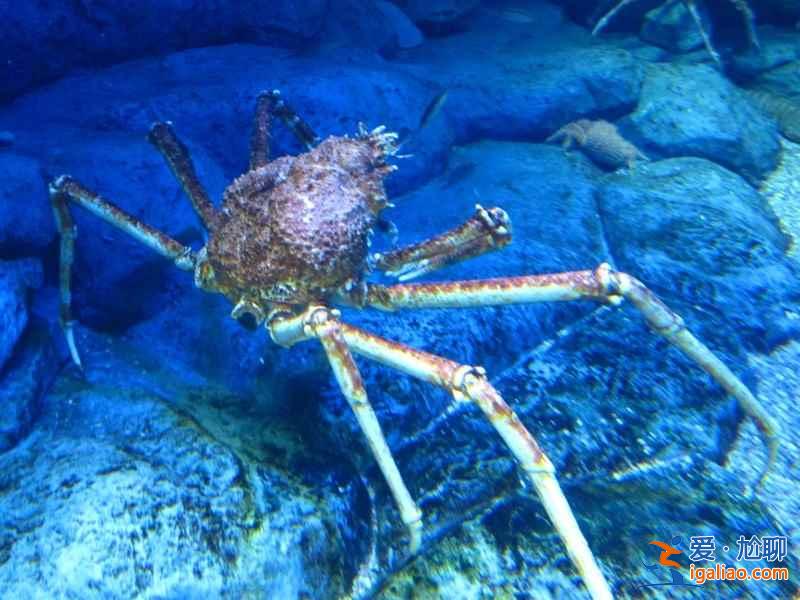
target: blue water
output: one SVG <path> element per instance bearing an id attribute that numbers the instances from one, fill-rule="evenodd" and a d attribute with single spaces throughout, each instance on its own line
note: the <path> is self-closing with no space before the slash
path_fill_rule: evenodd
<path id="1" fill-rule="evenodd" d="M 478 365 L 508 404 L 547 455 L 609 588 L 616 597 L 790 598 L 800 593 L 798 436 L 800 275 L 796 247 L 800 161 L 800 9 L 786 1 L 697 0 L 696 21 L 682 3 L 641 0 L 623 8 L 592 34 L 614 2 L 446 0 L 317 0 L 233 3 L 172 0 L 158 3 L 54 2 L 1 7 L 0 32 L 0 592 L 0 598 L 532 599 L 590 597 L 534 488 L 492 425 L 509 421 L 495 402 L 493 421 L 453 388 L 462 380 L 454 365 Z M 457 289 L 447 297 L 461 308 L 348 307 L 330 286 L 309 296 L 279 294 L 301 285 L 265 257 L 306 260 L 303 274 L 337 271 L 358 304 L 375 304 L 399 282 L 380 257 L 452 230 L 471 218 L 483 235 L 480 252 L 447 243 L 428 256 L 446 263 L 412 280 L 414 284 L 553 274 L 561 295 L 522 303 L 487 283 L 478 302 Z M 428 354 L 413 363 L 446 389 L 392 369 L 391 351 L 369 355 L 350 334 L 349 345 L 392 457 L 422 517 L 422 545 L 412 557 L 400 511 L 319 341 L 325 327 L 282 339 L 277 323 L 312 304 L 341 309 L 341 322 Z M 648 325 L 636 302 L 667 335 L 681 328 L 673 310 L 693 333 L 757 399 L 752 405 L 728 393 L 694 361 Z M 147 135 L 155 122 L 170 123 L 181 152 L 213 206 L 204 220 Z M 323 156 L 319 145 L 369 145 L 361 126 L 398 134 L 384 161 L 398 169 L 379 178 L 383 156 L 363 165 Z M 711 581 L 695 586 L 689 569 L 717 565 L 785 568 L 789 581 Z M 255 155 L 273 179 L 243 204 L 222 197 L 230 184 L 249 170 Z M 270 114 L 269 156 L 252 150 L 257 98 L 278 89 Z M 510 220 L 492 244 L 478 206 L 502 208 Z M 224 278 L 244 261 L 277 274 L 247 285 Z M 74 219 L 76 239 L 71 270 L 57 222 Z M 241 234 L 220 225 L 244 216 L 246 208 L 262 220 Z M 70 321 L 83 368 L 73 363 L 58 312 Z M 672 546 L 679 567 L 661 564 L 654 540 Z M 384 185 L 389 205 L 377 215 L 368 207 Z M 636 277 L 658 298 L 618 287 Z M 771 440 L 781 446 L 762 485 Z M 505 285 L 530 290 L 543 280 L 506 280 Z M 220 239 L 232 250 L 225 263 L 213 251 Z M 149 230 L 109 213 L 106 201 Z M 55 182 L 66 173 L 86 194 Z M 216 284 L 195 285 L 212 265 Z M 230 318 L 239 299 L 252 315 Z"/>

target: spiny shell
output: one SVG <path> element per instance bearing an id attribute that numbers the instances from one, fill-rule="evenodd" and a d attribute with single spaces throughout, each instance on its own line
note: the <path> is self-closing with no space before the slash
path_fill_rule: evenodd
<path id="1" fill-rule="evenodd" d="M 231 296 L 250 295 L 265 301 L 297 303 L 323 300 L 328 293 L 350 280 L 360 278 L 366 268 L 368 236 L 378 213 L 387 203 L 382 179 L 392 169 L 383 163 L 386 152 L 379 135 L 366 135 L 354 138 L 330 137 L 309 152 L 295 157 L 283 157 L 238 178 L 226 189 L 220 221 L 211 234 L 208 246 L 208 258 L 218 286 Z"/>

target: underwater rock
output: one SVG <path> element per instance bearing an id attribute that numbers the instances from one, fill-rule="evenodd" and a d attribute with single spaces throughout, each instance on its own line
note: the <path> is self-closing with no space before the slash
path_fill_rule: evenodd
<path id="1" fill-rule="evenodd" d="M 431 26 L 442 25 L 460 19 L 478 6 L 480 0 L 402 0 L 401 5 L 410 17 L 416 22 Z"/>
<path id="2" fill-rule="evenodd" d="M 419 280 L 436 281 L 524 275 L 595 267 L 606 258 L 602 227 L 596 216 L 594 176 L 601 172 L 580 154 L 566 155 L 560 148 L 548 145 L 492 141 L 484 141 L 453 148 L 447 172 L 424 186 L 395 200 L 397 206 L 384 214 L 398 226 L 400 245 L 410 244 L 438 234 L 458 225 L 474 214 L 476 202 L 487 208 L 497 206 L 508 212 L 513 232 L 513 243 L 503 248 L 426 275 Z M 456 360 L 485 365 L 490 371 L 537 342 L 561 323 L 583 313 L 590 305 L 568 303 L 494 307 L 483 309 L 408 311 L 389 313 L 371 311 L 349 312 L 347 316 L 392 338 Z"/>
<path id="3" fill-rule="evenodd" d="M 529 140 L 542 139 L 566 122 L 597 114 L 622 114 L 633 108 L 639 99 L 644 73 L 643 64 L 627 51 L 604 47 L 560 49 L 557 40 L 540 42 L 545 48 L 531 48 L 529 52 L 520 52 L 502 65 L 478 58 L 458 64 L 458 71 L 452 74 L 451 84 L 455 89 L 449 96 L 445 112 L 459 116 L 451 123 L 460 144 L 485 139 Z"/>
<path id="4" fill-rule="evenodd" d="M 783 311 L 782 305 L 790 306 L 800 301 L 800 280 L 796 266 L 784 257 L 788 241 L 778 226 L 776 217 L 764 199 L 739 176 L 707 160 L 695 158 L 677 158 L 644 164 L 627 175 L 609 175 L 599 195 L 599 203 L 611 254 L 618 268 L 636 274 L 667 301 L 691 310 L 693 306 L 704 307 L 703 320 L 696 319 L 701 338 L 736 352 L 748 348 L 766 351 L 766 332 Z"/>
<path id="5" fill-rule="evenodd" d="M 43 251 L 55 237 L 56 233 L 51 206 L 48 199 L 47 186 L 38 161 L 30 157 L 12 152 L 0 152 L 0 207 L 0 256 L 10 258 L 35 254 Z"/>
<path id="6" fill-rule="evenodd" d="M 785 24 L 787 19 L 796 19 L 800 18 L 800 5 L 794 0 L 761 0 L 759 3 L 760 12 L 773 18 Z"/>
<path id="7" fill-rule="evenodd" d="M 761 180 L 776 167 L 780 149 L 776 124 L 750 104 L 743 92 L 735 87 L 714 69 L 704 65 L 662 65 L 648 67 L 639 104 L 634 113 L 620 122 L 621 131 L 652 158 L 659 155 L 664 157 L 693 156 L 705 158 L 733 170 L 752 182 Z"/>
<path id="8" fill-rule="evenodd" d="M 184 381 L 180 373 L 149 364 L 147 374 L 140 372 L 141 363 L 120 344 L 108 344 L 93 357 L 89 383 L 69 376 L 60 378 L 46 398 L 37 425 L 24 442 L 0 457 L 0 588 L 10 597 L 83 596 L 99 593 L 111 597 L 150 595 L 162 597 L 201 597 L 334 598 L 346 593 L 347 580 L 340 574 L 354 571 L 363 551 L 360 541 L 346 542 L 343 536 L 354 530 L 353 506 L 349 515 L 338 510 L 336 502 L 322 503 L 328 487 L 308 488 L 292 471 L 291 460 L 299 469 L 303 455 L 299 448 L 291 449 L 291 439 L 231 401 L 223 391 Z M 349 502 L 347 491 L 339 491 L 339 504 Z M 213 407 L 228 404 L 223 414 Z"/>
<path id="9" fill-rule="evenodd" d="M 42 270 L 41 265 L 37 260 L 31 259 L 14 261 L 0 261 L 0 372 L 11 355 L 28 322 L 28 289 L 35 289 L 42 285 Z"/>
<path id="10" fill-rule="evenodd" d="M 756 82 L 757 87 L 765 89 L 773 93 L 800 100 L 800 59 L 798 59 L 764 73 Z"/>
<path id="11" fill-rule="evenodd" d="M 759 27 L 759 33 L 761 45 L 758 51 L 731 55 L 728 65 L 730 75 L 737 80 L 750 80 L 766 72 L 800 59 L 800 36 L 795 32 L 791 32 L 772 26 Z"/>
<path id="12" fill-rule="evenodd" d="M 398 51 L 419 46 L 424 40 L 424 36 L 416 26 L 400 8 L 387 0 L 335 0 L 329 9 L 336 14 L 337 18 L 327 20 L 321 33 L 321 44 L 324 48 L 329 45 L 344 45 L 369 48 L 380 51 L 383 56 L 390 57 Z"/>
<path id="13" fill-rule="evenodd" d="M 135 344 L 147 344 L 167 362 L 187 372 L 193 372 L 232 391 L 252 398 L 262 406 L 286 400 L 274 390 L 279 373 L 292 373 L 286 380 L 304 376 L 303 352 L 292 351 L 294 357 L 290 362 L 280 361 L 288 352 L 275 346 L 264 329 L 248 330 L 230 316 L 232 307 L 224 297 L 197 289 L 189 277 L 185 277 L 174 290 L 174 298 L 169 305 L 151 317 L 131 327 L 126 333 L 126 338 Z M 284 412 L 291 407 L 277 404 L 275 412 Z M 314 368 L 321 366 L 315 363 Z"/>
<path id="14" fill-rule="evenodd" d="M 0 373 L 0 405 L 3 409 L 0 413 L 0 454 L 12 448 L 28 434 L 39 412 L 41 401 L 57 371 L 56 358 L 49 329 L 40 322 L 33 326 L 29 326 L 18 343 L 13 356 Z"/>
<path id="15" fill-rule="evenodd" d="M 398 49 L 407 49 L 415 47 L 423 43 L 424 37 L 417 27 L 415 27 L 406 14 L 399 9 L 395 4 L 386 0 L 375 0 L 375 5 L 377 9 L 383 13 L 385 19 L 391 24 Z"/>
<path id="16" fill-rule="evenodd" d="M 796 142 L 800 142 L 800 98 L 795 100 L 765 91 L 755 90 L 748 90 L 747 94 L 753 104 L 777 122 L 781 134 L 791 141 Z"/>
<path id="17" fill-rule="evenodd" d="M 695 25 L 691 15 L 683 3 L 666 3 L 646 13 L 640 35 L 643 40 L 674 52 L 685 52 L 700 48 L 703 44 L 702 35 Z"/>
<path id="18" fill-rule="evenodd" d="M 327 13 L 328 3 L 324 0 L 274 0 L 265 5 L 261 0 L 248 0 L 244 2 L 197 2 L 193 0 L 176 0 L 123 3 L 105 0 L 87 2 L 4 5 L 0 22 L 0 54 L 9 58 L 0 65 L 0 98 L 13 97 L 33 85 L 61 76 L 77 66 L 108 64 L 175 49 L 241 41 L 282 44 L 306 42 L 318 32 Z"/>
<path id="19" fill-rule="evenodd" d="M 310 124 L 321 137 L 356 133 L 360 121 L 371 127 L 379 125 L 407 134 L 418 125 L 419 114 L 441 86 L 400 68 L 365 49 L 331 49 L 324 60 L 284 50 L 251 45 L 236 45 L 183 51 L 159 58 L 145 59 L 65 79 L 26 96 L 0 113 L 0 127 L 13 127 L 19 132 L 19 151 L 39 158 L 53 155 L 52 139 L 60 139 L 60 145 L 78 148 L 86 141 L 130 137 L 141 141 L 155 120 L 172 120 L 177 133 L 201 159 L 204 152 L 221 167 L 225 177 L 229 182 L 246 170 L 256 95 L 264 90 L 280 89 L 284 97 Z M 436 123 L 403 148 L 415 157 L 402 163 L 404 168 L 388 180 L 395 190 L 407 190 L 440 171 L 453 136 L 442 123 Z M 276 123 L 272 140 L 272 156 L 303 151 L 282 123 Z M 205 181 L 214 200 L 219 200 L 225 182 Z M 162 162 L 156 151 L 143 142 L 141 151 L 150 160 Z M 40 124 L 46 118 L 49 126 L 46 135 L 42 135 Z M 145 190 L 141 186 L 125 191 L 129 197 L 134 190 Z M 82 177 L 75 168 L 72 175 Z M 53 175 L 58 175 L 43 161 Z"/>

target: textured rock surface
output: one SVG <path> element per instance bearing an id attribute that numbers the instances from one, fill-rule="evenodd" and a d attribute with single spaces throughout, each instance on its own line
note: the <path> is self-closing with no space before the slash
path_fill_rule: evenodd
<path id="1" fill-rule="evenodd" d="M 18 443 L 30 432 L 39 414 L 42 397 L 48 390 L 57 369 L 56 355 L 47 329 L 41 322 L 29 327 L 18 344 L 13 357 L 0 373 L 0 405 L 3 409 L 0 413 L 0 453 L 7 451 Z"/>
<path id="2" fill-rule="evenodd" d="M 401 0 L 401 5 L 413 20 L 429 25 L 438 25 L 458 20 L 468 14 L 479 5 L 480 0 Z"/>
<path id="3" fill-rule="evenodd" d="M 780 94 L 791 98 L 800 99 L 800 59 L 796 59 L 769 71 L 762 76 L 757 81 L 757 86 L 766 88 L 774 93 Z"/>
<path id="4" fill-rule="evenodd" d="M 35 290 L 39 289 L 43 283 L 42 265 L 36 259 L 23 259 L 14 261 L 0 261 L 0 408 L 0 453 L 14 446 L 29 430 L 36 416 L 40 399 L 53 377 L 54 357 L 45 329 L 40 323 L 34 328 L 30 324 L 32 308 L 29 300 Z"/>
<path id="5" fill-rule="evenodd" d="M 29 259 L 17 261 L 0 261 L 0 372 L 11 355 L 28 322 L 28 289 L 40 287 L 42 283 L 41 265 L 36 260 Z"/>
<path id="6" fill-rule="evenodd" d="M 643 165 L 628 177 L 610 177 L 599 202 L 611 253 L 620 269 L 634 271 L 658 291 L 663 291 L 686 305 L 706 307 L 731 324 L 736 333 L 720 336 L 712 314 L 702 320 L 703 335 L 731 348 L 754 345 L 763 351 L 770 328 L 780 326 L 784 306 L 800 300 L 796 286 L 785 287 L 781 282 L 798 280 L 797 268 L 783 257 L 789 240 L 779 229 L 776 217 L 763 198 L 736 175 L 706 160 L 684 158 L 667 160 Z M 746 298 L 758 298 L 765 304 L 755 305 Z"/>
<path id="7" fill-rule="evenodd" d="M 702 65 L 663 65 L 651 67 L 643 85 L 641 99 L 635 111 L 623 121 L 622 133 L 629 133 L 631 138 L 650 157 L 696 156 L 708 159 L 727 167 L 752 181 L 763 179 L 777 164 L 779 150 L 778 135 L 775 123 L 752 106 L 743 93 L 727 81 L 715 69 Z"/>
<path id="8" fill-rule="evenodd" d="M 700 48 L 703 44 L 702 37 L 685 5 L 681 3 L 666 3 L 649 12 L 645 17 L 640 36 L 643 40 L 676 52 L 684 52 Z"/>
<path id="9" fill-rule="evenodd" d="M 0 256 L 10 258 L 42 252 L 56 235 L 52 212 L 48 201 L 46 181 L 39 162 L 33 158 L 11 152 L 0 152 L 0 207 Z"/>
<path id="10" fill-rule="evenodd" d="M 142 594 L 163 597 L 235 596 L 336 598 L 346 590 L 346 574 L 356 567 L 347 562 L 360 556 L 360 544 L 348 547 L 354 516 L 337 512 L 337 499 L 323 509 L 324 487 L 312 491 L 278 458 L 282 456 L 297 466 L 303 464 L 302 454 L 293 450 L 292 435 L 247 414 L 250 410 L 235 402 L 220 412 L 232 399 L 210 386 L 187 383 L 176 371 L 158 367 L 156 355 L 136 355 L 117 344 L 100 341 L 93 356 L 91 382 L 63 376 L 47 396 L 35 431 L 20 445 L 0 457 L 0 588 L 13 597 L 102 595 L 116 598 Z"/>
<path id="11" fill-rule="evenodd" d="M 336 44 L 372 48 L 387 56 L 392 56 L 403 50 L 419 46 L 424 40 L 424 36 L 410 18 L 399 7 L 388 0 L 375 0 L 366 2 L 362 0 L 336 0 L 330 3 L 330 12 L 338 17 L 325 20 L 321 35 L 323 46 Z"/>
<path id="12" fill-rule="evenodd" d="M 733 56 L 731 62 L 731 75 L 736 79 L 749 80 L 761 74 L 800 59 L 800 38 L 795 31 L 788 31 L 782 28 L 766 26 L 759 28 L 761 47 L 759 51 Z"/>
<path id="13" fill-rule="evenodd" d="M 774 119 L 781 134 L 789 140 L 795 142 L 800 142 L 800 98 L 791 98 L 759 90 L 748 90 L 748 99 L 766 115 Z"/>
<path id="14" fill-rule="evenodd" d="M 0 54 L 9 58 L 0 67 L 0 98 L 13 96 L 31 85 L 61 75 L 75 67 L 91 64 L 107 64 L 167 50 L 243 40 L 277 43 L 293 40 L 295 44 L 313 37 L 321 27 L 327 6 L 325 0 L 271 1 L 267 6 L 259 0 L 233 3 L 180 0 L 117 3 L 112 0 L 92 0 L 71 3 L 51 2 L 32 2 L 19 5 L 4 2 L 0 9 Z"/>

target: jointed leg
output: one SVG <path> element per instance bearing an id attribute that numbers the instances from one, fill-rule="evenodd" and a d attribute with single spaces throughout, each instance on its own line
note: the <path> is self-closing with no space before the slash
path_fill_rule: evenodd
<path id="1" fill-rule="evenodd" d="M 401 517 L 409 532 L 409 547 L 412 554 L 417 552 L 421 544 L 422 515 L 405 485 L 383 435 L 379 422 L 370 404 L 359 372 L 342 334 L 339 324 L 327 309 L 319 309 L 310 315 L 309 324 L 314 336 L 319 339 L 324 348 L 339 386 L 351 407 L 367 440 L 371 450 L 384 476 L 401 513 Z"/>
<path id="2" fill-rule="evenodd" d="M 711 376 L 730 394 L 736 398 L 745 413 L 751 417 L 765 437 L 769 450 L 769 458 L 759 482 L 763 480 L 776 458 L 779 444 L 777 425 L 750 391 L 731 370 L 687 329 L 682 318 L 671 310 L 638 280 L 624 273 L 613 271 L 606 263 L 592 271 L 581 271 L 553 274 L 444 283 L 418 284 L 401 284 L 390 286 L 368 285 L 363 304 L 383 309 L 467 307 L 566 300 L 588 299 L 615 304 L 626 298 L 640 311 L 652 329 L 681 350 Z"/>
<path id="3" fill-rule="evenodd" d="M 719 53 L 715 49 L 698 11 L 695 0 L 680 0 L 684 5 L 691 16 L 700 33 L 707 51 L 717 65 L 721 64 Z M 620 0 L 614 7 L 600 18 L 593 29 L 591 34 L 595 35 L 602 31 L 615 16 L 625 7 L 637 1 L 638 0 Z M 744 0 L 732 0 L 737 9 L 744 14 L 747 22 L 748 32 L 751 40 L 757 47 L 757 41 L 752 23 L 752 14 L 749 9 Z"/>
<path id="4" fill-rule="evenodd" d="M 74 259 L 74 244 L 77 232 L 67 205 L 67 198 L 58 192 L 54 192 L 52 185 L 50 191 L 56 225 L 60 235 L 60 262 L 59 266 L 60 300 L 59 321 L 64 332 L 71 357 L 75 364 L 82 370 L 82 364 L 74 339 L 74 321 L 71 308 L 71 270 Z"/>
<path id="5" fill-rule="evenodd" d="M 748 0 L 730 0 L 734 6 L 743 16 L 748 35 L 748 39 L 751 45 L 756 48 L 760 48 L 760 44 L 755 27 L 755 16 L 747 1 Z"/>
<path id="6" fill-rule="evenodd" d="M 695 0 L 682 0 L 687 10 L 690 14 L 695 24 L 701 35 L 703 42 L 708 53 L 717 65 L 721 65 L 721 61 L 720 56 L 714 47 L 710 37 L 705 27 L 701 16 L 696 5 Z"/>
<path id="7" fill-rule="evenodd" d="M 210 231 L 214 228 L 217 218 L 217 213 L 204 188 L 198 178 L 188 150 L 184 144 L 179 140 L 170 123 L 159 122 L 153 125 L 148 135 L 148 140 L 161 152 L 173 174 L 180 183 L 202 221 L 206 229 Z"/>
<path id="8" fill-rule="evenodd" d="M 603 30 L 614 17 L 625 7 L 637 1 L 638 0 L 620 0 L 614 7 L 599 19 L 592 31 L 592 35 L 596 35 Z"/>
<path id="9" fill-rule="evenodd" d="M 402 282 L 445 266 L 503 247 L 511 241 L 511 225 L 507 214 L 500 208 L 485 209 L 477 204 L 475 215 L 460 226 L 440 235 L 413 245 L 383 254 L 375 254 L 375 266 L 389 275 L 397 277 Z"/>
<path id="10" fill-rule="evenodd" d="M 448 390 L 458 399 L 472 402 L 479 407 L 514 455 L 527 477 L 534 486 L 552 522 L 566 546 L 567 551 L 593 598 L 611 598 L 609 587 L 592 554 L 555 476 L 554 467 L 513 411 L 488 381 L 482 369 L 464 365 L 389 341 L 344 323 L 336 322 L 330 326 L 339 337 L 333 352 L 349 348 L 361 355 Z M 314 323 L 320 313 L 326 315 L 324 322 L 328 323 L 329 310 L 319 307 L 311 307 L 302 315 L 284 317 L 278 314 L 270 323 L 270 333 L 276 342 L 283 345 L 291 345 L 310 336 L 320 337 L 320 333 Z"/>
<path id="11" fill-rule="evenodd" d="M 49 191 L 57 227 L 61 236 L 60 255 L 60 321 L 65 333 L 71 356 L 77 366 L 81 368 L 81 361 L 74 340 L 74 320 L 71 313 L 71 269 L 74 258 L 74 245 L 76 231 L 68 206 L 70 201 L 88 210 L 102 219 L 121 229 L 136 239 L 172 261 L 182 270 L 193 270 L 195 262 L 195 256 L 191 249 L 149 226 L 140 222 L 89 190 L 68 176 L 61 176 L 50 184 Z"/>
<path id="12" fill-rule="evenodd" d="M 270 158 L 270 135 L 271 117 L 270 113 L 272 105 L 274 101 L 271 93 L 263 93 L 258 96 L 251 140 L 250 157 L 250 170 L 254 170 L 267 164 Z"/>
<path id="13" fill-rule="evenodd" d="M 269 92 L 263 92 L 258 96 L 257 115 L 257 128 L 259 127 L 259 123 L 262 119 L 262 113 L 265 109 L 270 115 L 275 116 L 281 119 L 305 148 L 309 151 L 320 140 L 311 127 L 283 100 L 278 90 L 274 90 Z"/>

